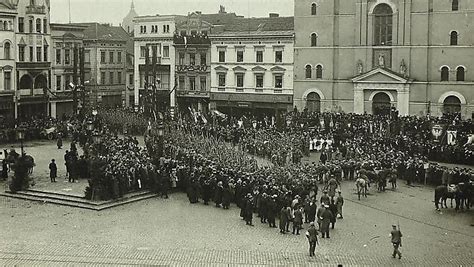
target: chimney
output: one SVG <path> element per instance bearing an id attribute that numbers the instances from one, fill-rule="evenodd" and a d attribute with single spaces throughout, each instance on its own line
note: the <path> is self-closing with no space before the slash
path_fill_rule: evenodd
<path id="1" fill-rule="evenodd" d="M 279 17 L 279 14 L 277 13 L 269 13 L 269 17 L 271 18 L 275 18 Z"/>

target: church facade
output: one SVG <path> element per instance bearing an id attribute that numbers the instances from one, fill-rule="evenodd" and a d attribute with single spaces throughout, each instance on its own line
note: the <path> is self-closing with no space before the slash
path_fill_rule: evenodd
<path id="1" fill-rule="evenodd" d="M 295 0 L 295 54 L 294 103 L 299 110 L 308 109 L 308 111 L 383 114 L 397 108 L 400 115 L 427 115 L 440 116 L 444 114 L 459 114 L 463 119 L 472 118 L 474 111 L 474 47 L 474 1 L 459 0 Z"/>

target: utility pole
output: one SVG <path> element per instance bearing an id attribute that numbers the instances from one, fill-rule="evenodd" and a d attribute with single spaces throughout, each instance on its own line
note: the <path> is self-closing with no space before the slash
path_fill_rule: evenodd
<path id="1" fill-rule="evenodd" d="M 149 47 L 147 44 L 145 47 L 146 51 L 145 56 L 145 77 L 144 92 L 142 97 L 143 99 L 143 105 L 145 116 L 149 115 L 148 114 L 148 96 L 149 76 L 149 68 L 150 64 L 149 51 Z"/>
<path id="2" fill-rule="evenodd" d="M 157 94 L 157 51 L 157 47 L 156 45 L 152 45 L 152 65 L 153 85 L 153 111 L 155 116 L 156 116 L 158 111 Z"/>
<path id="3" fill-rule="evenodd" d="M 78 48 L 75 46 L 73 50 L 73 85 L 74 83 L 73 92 L 73 107 L 74 115 L 77 115 L 78 105 L 78 98 L 77 94 L 78 82 Z"/>

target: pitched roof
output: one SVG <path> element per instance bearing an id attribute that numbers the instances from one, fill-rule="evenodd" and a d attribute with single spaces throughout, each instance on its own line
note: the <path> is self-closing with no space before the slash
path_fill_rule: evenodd
<path id="1" fill-rule="evenodd" d="M 265 18 L 238 18 L 234 19 L 232 23 L 226 24 L 224 28 L 224 32 L 237 32 L 274 31 L 294 31 L 294 17 L 267 17 Z"/>
<path id="2" fill-rule="evenodd" d="M 214 14 L 201 14 L 201 16 L 202 20 L 207 22 L 213 25 L 226 25 L 230 24 L 237 18 L 243 18 L 242 16 L 238 16 L 234 13 L 216 13 Z"/>
<path id="3" fill-rule="evenodd" d="M 93 23 L 78 23 L 75 25 L 83 25 L 88 27 L 84 31 L 84 40 L 91 40 L 112 41 L 127 41 L 131 38 L 129 34 L 120 26 L 111 26 L 107 24 Z"/>

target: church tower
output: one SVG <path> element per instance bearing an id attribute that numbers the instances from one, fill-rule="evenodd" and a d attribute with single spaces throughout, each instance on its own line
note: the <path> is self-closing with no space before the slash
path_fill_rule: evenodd
<path id="1" fill-rule="evenodd" d="M 130 10 L 126 17 L 123 19 L 122 23 L 122 27 L 127 33 L 132 34 L 134 30 L 134 26 L 133 19 L 138 16 L 138 15 L 135 10 L 134 1 L 132 0 Z"/>

